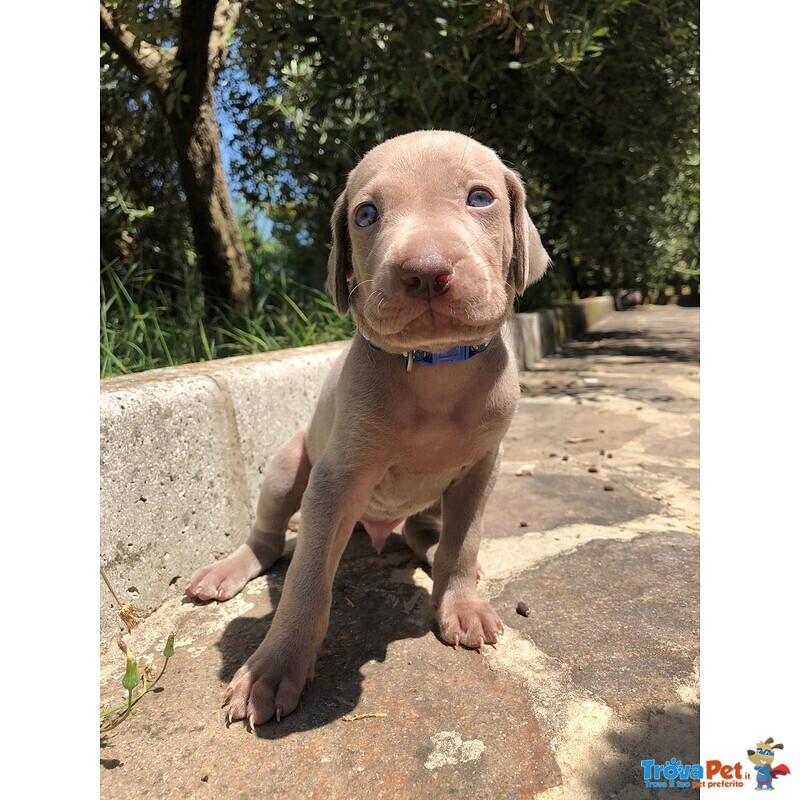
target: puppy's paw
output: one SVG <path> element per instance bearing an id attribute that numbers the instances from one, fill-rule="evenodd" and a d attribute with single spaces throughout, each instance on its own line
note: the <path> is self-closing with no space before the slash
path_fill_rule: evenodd
<path id="1" fill-rule="evenodd" d="M 203 601 L 212 600 L 225 601 L 239 593 L 248 581 L 260 574 L 266 568 L 262 562 L 248 545 L 243 545 L 225 559 L 199 569 L 193 574 L 185 588 L 185 594 Z"/>
<path id="2" fill-rule="evenodd" d="M 488 603 L 476 596 L 471 598 L 450 600 L 445 596 L 436 612 L 441 638 L 446 642 L 455 646 L 460 644 L 469 648 L 481 649 L 484 644 L 495 644 L 499 635 L 503 633 L 503 626 L 501 620 Z"/>
<path id="3" fill-rule="evenodd" d="M 227 722 L 245 719 L 251 728 L 263 724 L 274 716 L 278 722 L 295 709 L 306 683 L 313 678 L 315 657 L 301 654 L 297 651 L 281 647 L 265 640 L 259 648 L 235 674 L 225 693 L 225 701 L 228 706 Z"/>

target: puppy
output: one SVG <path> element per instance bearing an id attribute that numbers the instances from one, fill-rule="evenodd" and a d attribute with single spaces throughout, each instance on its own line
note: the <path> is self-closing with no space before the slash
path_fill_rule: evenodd
<path id="1" fill-rule="evenodd" d="M 201 600 L 227 600 L 281 557 L 289 516 L 301 508 L 300 532 L 279 605 L 265 640 L 235 675 L 226 693 L 230 720 L 247 719 L 252 727 L 292 713 L 313 670 L 328 624 L 334 574 L 355 524 L 361 520 L 377 550 L 402 521 L 404 539 L 415 553 L 432 565 L 434 608 L 442 640 L 474 649 L 495 641 L 503 626 L 491 606 L 477 595 L 476 572 L 484 506 L 498 474 L 501 445 L 520 396 L 515 362 L 499 331 L 512 314 L 514 297 L 543 275 L 550 261 L 526 209 L 524 185 L 492 150 L 457 132 L 419 131 L 388 140 L 371 150 L 352 171 L 333 211 L 328 287 L 341 315 L 350 312 L 358 329 L 353 341 L 329 374 L 309 425 L 284 445 L 265 473 L 252 534 L 232 555 L 193 574 L 185 592 Z"/>

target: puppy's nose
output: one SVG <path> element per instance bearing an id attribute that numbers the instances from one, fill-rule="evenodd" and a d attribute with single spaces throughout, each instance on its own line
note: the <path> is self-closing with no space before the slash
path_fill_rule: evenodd
<path id="1" fill-rule="evenodd" d="M 445 293 L 450 287 L 453 276 L 452 262 L 441 254 L 437 253 L 433 253 L 407 259 L 402 264 L 400 270 L 400 278 L 408 294 L 414 297 L 431 297 L 435 295 Z"/>

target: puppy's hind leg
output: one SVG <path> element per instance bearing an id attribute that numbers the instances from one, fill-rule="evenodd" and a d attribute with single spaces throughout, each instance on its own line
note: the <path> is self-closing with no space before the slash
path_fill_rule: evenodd
<path id="1" fill-rule="evenodd" d="M 441 501 L 437 501 L 434 505 L 406 519 L 402 532 L 403 538 L 410 549 L 423 561 L 432 567 L 442 528 Z"/>
<path id="2" fill-rule="evenodd" d="M 403 539 L 412 551 L 432 569 L 442 530 L 442 510 L 441 499 L 433 505 L 427 509 L 406 519 L 402 532 Z M 480 564 L 476 563 L 476 578 L 479 580 L 485 576 Z"/>
<path id="3" fill-rule="evenodd" d="M 300 508 L 302 497 L 308 482 L 311 466 L 305 444 L 305 432 L 302 428 L 283 446 L 268 466 L 263 478 L 257 509 L 256 519 L 247 542 L 224 559 L 197 570 L 189 580 L 184 593 L 202 600 L 226 600 L 234 596 L 252 579 L 271 567 L 283 552 L 286 530 L 290 517 Z"/>

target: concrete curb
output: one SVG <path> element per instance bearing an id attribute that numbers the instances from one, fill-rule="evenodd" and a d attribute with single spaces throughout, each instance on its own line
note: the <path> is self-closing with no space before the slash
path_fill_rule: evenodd
<path id="1" fill-rule="evenodd" d="M 614 297 L 602 296 L 587 299 L 560 307 L 515 315 L 512 322 L 512 342 L 519 370 L 533 369 L 542 358 L 560 352 L 563 344 L 586 331 L 589 327 L 615 310 Z"/>
<path id="2" fill-rule="evenodd" d="M 286 439 L 308 420 L 328 369 L 347 343 L 335 343 L 157 370 L 101 381 L 100 412 L 101 441 L 100 540 L 101 562 L 121 599 L 150 613 L 178 591 L 195 569 L 235 548 L 245 537 L 252 521 L 262 469 Z M 559 351 L 563 344 L 615 309 L 612 297 L 596 297 L 554 309 L 516 315 L 507 330 L 520 369 L 532 369 L 541 358 Z M 120 629 L 111 598 L 104 591 L 101 606 L 101 635 L 105 640 Z"/>

